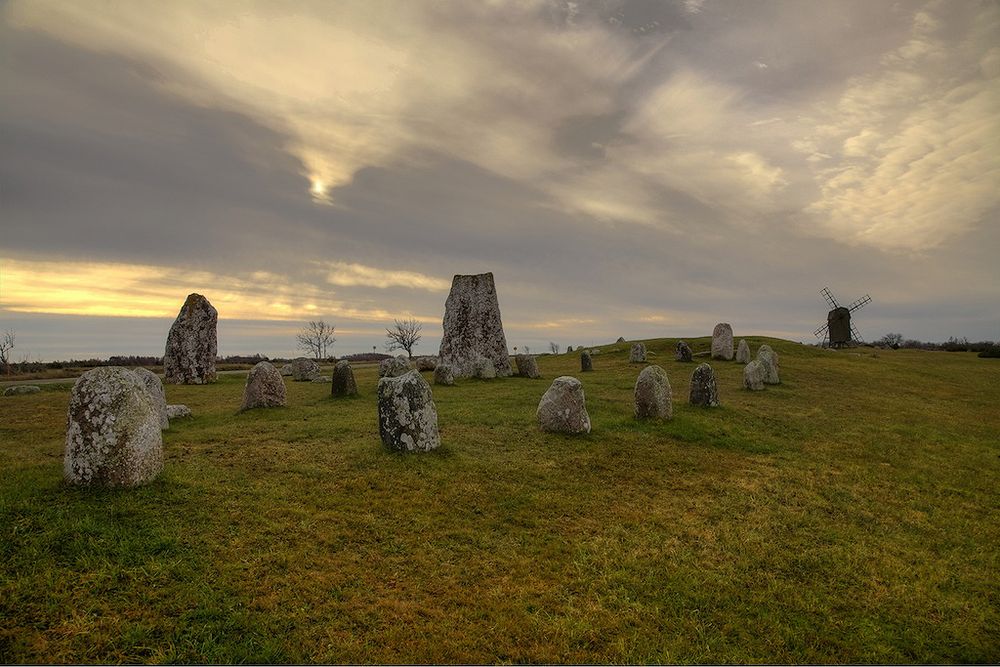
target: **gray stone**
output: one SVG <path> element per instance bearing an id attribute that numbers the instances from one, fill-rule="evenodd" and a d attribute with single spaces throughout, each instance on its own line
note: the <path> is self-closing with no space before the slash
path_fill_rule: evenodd
<path id="1" fill-rule="evenodd" d="M 86 372 L 78 378 L 71 392 L 67 421 L 67 430 L 64 463 L 64 479 L 71 484 L 103 486 L 134 486 L 152 481 L 163 469 L 162 439 L 159 415 L 152 397 L 137 374 L 123 367 L 101 367 Z"/>
<path id="2" fill-rule="evenodd" d="M 293 365 L 290 363 L 283 365 L 280 370 L 280 375 L 287 377 L 293 375 Z"/>
<path id="3" fill-rule="evenodd" d="M 691 378 L 690 397 L 690 404 L 697 406 L 710 407 L 714 407 L 719 405 L 719 397 L 717 384 L 713 369 L 708 363 L 701 363 L 695 370 Z"/>
<path id="4" fill-rule="evenodd" d="M 166 407 L 167 417 L 171 420 L 182 418 L 189 418 L 193 416 L 189 407 L 183 404 L 168 404 Z"/>
<path id="5" fill-rule="evenodd" d="M 515 358 L 518 376 L 533 379 L 540 378 L 540 373 L 538 367 L 536 357 L 526 354 L 519 354 Z"/>
<path id="6" fill-rule="evenodd" d="M 321 375 L 316 377 L 315 377 L 310 380 L 311 383 L 331 383 L 332 379 L 333 378 Z"/>
<path id="7" fill-rule="evenodd" d="M 425 355 L 414 358 L 413 362 L 418 371 L 434 371 L 438 363 L 438 356 Z"/>
<path id="8" fill-rule="evenodd" d="M 593 371 L 593 365 L 591 352 L 585 351 L 580 354 L 581 372 L 589 372 Z"/>
<path id="9" fill-rule="evenodd" d="M 217 330 L 218 312 L 203 295 L 192 293 L 187 298 L 168 333 L 164 357 L 165 382 L 173 384 L 201 384 L 216 382 Z"/>
<path id="10" fill-rule="evenodd" d="M 512 373 L 492 272 L 475 275 L 455 275 L 446 303 L 443 324 L 444 331 L 439 352 L 439 362 L 453 365 L 455 377 L 472 377 L 475 363 L 480 356 L 490 359 L 498 376 L 505 377 Z"/>
<path id="11" fill-rule="evenodd" d="M 358 395 L 358 391 L 356 382 L 351 364 L 345 360 L 338 361 L 334 368 L 331 379 L 332 383 L 331 392 L 332 396 L 337 397 L 341 397 L 354 396 Z"/>
<path id="12" fill-rule="evenodd" d="M 754 391 L 765 390 L 764 381 L 764 377 L 766 372 L 763 364 L 758 360 L 753 360 L 746 364 L 744 368 L 744 387 L 749 390 Z"/>
<path id="13" fill-rule="evenodd" d="M 23 395 L 37 393 L 41 391 L 40 387 L 36 385 L 16 385 L 5 388 L 3 392 L 3 396 Z"/>
<path id="14" fill-rule="evenodd" d="M 472 363 L 472 378 L 487 380 L 497 378 L 497 373 L 492 360 L 485 357 L 480 357 Z"/>
<path id="15" fill-rule="evenodd" d="M 451 386 L 455 385 L 454 368 L 449 364 L 439 363 L 434 370 L 434 383 L 438 385 Z"/>
<path id="16" fill-rule="evenodd" d="M 281 407 L 286 405 L 286 388 L 283 378 L 278 370 L 268 361 L 260 361 L 248 373 L 245 386 L 242 405 L 240 411 L 259 408 Z"/>
<path id="17" fill-rule="evenodd" d="M 761 363 L 764 368 L 764 374 L 763 383 L 774 385 L 780 384 L 780 367 L 778 355 L 769 345 L 763 343 L 758 350 L 757 359 Z"/>
<path id="18" fill-rule="evenodd" d="M 572 345 L 568 345 L 566 349 L 566 353 L 571 353 L 575 350 L 574 349 Z"/>
<path id="19" fill-rule="evenodd" d="M 684 362 L 689 362 L 693 361 L 692 351 L 688 344 L 685 341 L 681 340 L 676 345 L 675 357 L 677 361 Z"/>
<path id="20" fill-rule="evenodd" d="M 750 350 L 748 345 L 744 339 L 740 339 L 736 354 L 736 361 L 743 364 L 746 364 L 750 362 Z"/>
<path id="21" fill-rule="evenodd" d="M 408 358 L 404 355 L 399 355 L 381 361 L 379 367 L 379 377 L 397 377 L 409 372 L 412 368 Z"/>
<path id="22" fill-rule="evenodd" d="M 619 337 L 616 341 L 617 344 L 621 344 L 626 343 L 626 341 L 623 337 Z"/>
<path id="23" fill-rule="evenodd" d="M 158 414 L 162 431 L 169 428 L 169 419 L 167 415 L 166 406 L 165 393 L 163 385 L 158 375 L 147 369 L 143 368 L 138 368 L 133 371 L 139 378 L 149 393 L 155 404 Z"/>
<path id="24" fill-rule="evenodd" d="M 293 380 L 299 382 L 309 382 L 320 376 L 321 372 L 321 366 L 315 361 L 305 357 L 301 357 L 294 359 L 291 363 Z"/>
<path id="25" fill-rule="evenodd" d="M 642 363 L 646 361 L 646 349 L 644 343 L 638 342 L 633 344 L 631 348 L 629 361 L 632 363 Z"/>
<path id="26" fill-rule="evenodd" d="M 712 359 L 725 360 L 732 360 L 734 356 L 733 345 L 733 334 L 732 327 L 727 323 L 720 323 L 715 326 L 712 334 L 711 355 Z"/>
<path id="27" fill-rule="evenodd" d="M 672 390 L 666 373 L 663 368 L 657 365 L 649 365 L 639 373 L 634 389 L 634 414 L 637 419 L 672 419 Z"/>
<path id="28" fill-rule="evenodd" d="M 437 413 L 430 386 L 416 370 L 412 370 L 402 375 L 382 377 L 378 385 L 378 407 L 379 429 L 382 442 L 389 449 L 395 451 L 430 451 L 440 446 L 440 438 L 437 424 Z"/>
<path id="29" fill-rule="evenodd" d="M 582 384 L 578 379 L 570 376 L 560 376 L 554 380 L 539 402 L 536 414 L 540 428 L 544 431 L 577 434 L 591 432 L 591 423 L 585 404 L 585 397 Z"/>

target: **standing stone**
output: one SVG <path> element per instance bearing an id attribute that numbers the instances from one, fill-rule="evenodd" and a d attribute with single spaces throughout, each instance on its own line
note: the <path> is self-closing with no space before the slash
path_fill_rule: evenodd
<path id="1" fill-rule="evenodd" d="M 629 359 L 630 363 L 642 363 L 646 361 L 646 349 L 644 343 L 638 342 L 632 345 Z"/>
<path id="2" fill-rule="evenodd" d="M 436 367 L 438 363 L 438 359 L 436 356 L 427 355 L 414 358 L 413 362 L 418 371 L 433 371 Z"/>
<path id="3" fill-rule="evenodd" d="M 162 382 L 156 374 L 144 368 L 138 368 L 133 371 L 137 376 L 146 388 L 153 400 L 159 416 L 161 429 L 165 430 L 169 428 L 169 419 L 167 415 L 167 406 L 165 398 L 165 394 Z"/>
<path id="4" fill-rule="evenodd" d="M 575 350 L 574 349 L 572 345 L 568 345 L 566 349 L 566 353 L 571 353 Z"/>
<path id="5" fill-rule="evenodd" d="M 616 343 L 621 344 L 625 343 L 626 341 L 623 337 L 619 337 L 616 341 Z"/>
<path id="6" fill-rule="evenodd" d="M 455 385 L 454 370 L 451 364 L 439 363 L 434 370 L 434 382 L 436 385 L 451 386 Z"/>
<path id="7" fill-rule="evenodd" d="M 719 405 L 718 388 L 714 372 L 710 365 L 706 363 L 702 363 L 695 370 L 691 378 L 690 397 L 690 404 L 697 406 L 710 407 L 714 407 Z"/>
<path id="8" fill-rule="evenodd" d="M 407 357 L 403 355 L 399 355 L 385 359 L 380 362 L 379 369 L 379 377 L 399 377 L 413 369 Z"/>
<path id="9" fill-rule="evenodd" d="M 439 362 L 453 365 L 455 377 L 472 377 L 476 360 L 481 356 L 491 360 L 497 375 L 505 378 L 512 373 L 492 272 L 475 275 L 455 275 L 446 303 L 443 324 L 444 331 L 439 352 Z"/>
<path id="10" fill-rule="evenodd" d="M 733 345 L 733 334 L 732 327 L 727 323 L 720 323 L 715 326 L 712 334 L 711 355 L 712 359 L 725 360 L 732 360 L 734 356 Z"/>
<path id="11" fill-rule="evenodd" d="M 321 375 L 321 369 L 318 363 L 314 360 L 303 357 L 295 358 L 291 363 L 293 380 L 299 382 L 312 381 Z"/>
<path id="12" fill-rule="evenodd" d="M 191 418 L 193 415 L 189 407 L 183 404 L 168 404 L 166 407 L 167 417 L 171 420 L 183 418 Z"/>
<path id="13" fill-rule="evenodd" d="M 685 341 L 681 340 L 676 345 L 675 357 L 677 361 L 684 362 L 689 362 L 693 361 L 693 356 L 692 351 L 688 344 Z"/>
<path id="14" fill-rule="evenodd" d="M 585 406 L 585 397 L 582 384 L 578 379 L 570 376 L 557 377 L 540 400 L 536 414 L 540 428 L 544 431 L 568 433 L 572 434 L 589 433 L 591 429 L 591 422 Z"/>
<path id="15" fill-rule="evenodd" d="M 744 387 L 749 390 L 754 391 L 765 390 L 764 382 L 764 378 L 766 371 L 763 364 L 758 360 L 753 360 L 746 364 L 744 368 Z"/>
<path id="16" fill-rule="evenodd" d="M 740 339 L 736 354 L 736 361 L 743 364 L 746 364 L 750 362 L 750 350 L 748 345 L 744 339 Z"/>
<path id="17" fill-rule="evenodd" d="M 593 366 L 592 357 L 590 353 L 586 350 L 581 353 L 580 358 L 581 368 L 581 372 L 589 372 L 593 371 Z"/>
<path id="18" fill-rule="evenodd" d="M 472 378 L 487 380 L 497 378 L 497 373 L 492 360 L 485 357 L 479 357 L 472 364 Z"/>
<path id="19" fill-rule="evenodd" d="M 64 479 L 71 484 L 107 486 L 134 486 L 152 481 L 163 469 L 162 439 L 159 415 L 153 398 L 138 375 L 124 367 L 100 367 L 86 372 L 77 379 L 71 393 L 67 419 L 66 446 L 64 460 Z"/>
<path id="20" fill-rule="evenodd" d="M 332 383 L 331 394 L 335 397 L 357 396 L 358 391 L 356 382 L 351 364 L 345 360 L 340 360 L 335 366 L 332 375 Z"/>
<path id="21" fill-rule="evenodd" d="M 249 372 L 247 376 L 242 403 L 240 411 L 258 408 L 281 407 L 286 405 L 286 388 L 280 372 L 269 361 L 260 361 Z"/>
<path id="22" fill-rule="evenodd" d="M 634 390 L 634 414 L 637 419 L 672 419 L 672 392 L 666 372 L 659 365 L 651 365 L 644 368 L 640 373 L 637 379 Z"/>
<path id="23" fill-rule="evenodd" d="M 780 367 L 777 353 L 768 344 L 762 344 L 758 351 L 757 360 L 760 361 L 764 369 L 764 374 L 763 383 L 775 385 L 780 384 L 780 374 L 779 376 Z"/>
<path id="24" fill-rule="evenodd" d="M 433 400 L 430 386 L 416 370 L 412 370 L 402 375 L 383 377 L 378 384 L 378 407 L 379 429 L 382 442 L 389 449 L 395 451 L 431 451 L 440 445 L 436 407 Z"/>
<path id="25" fill-rule="evenodd" d="M 515 360 L 518 373 L 519 376 L 534 379 L 540 378 L 540 373 L 538 368 L 537 361 L 532 355 L 525 354 L 516 355 Z"/>
<path id="26" fill-rule="evenodd" d="M 218 313 L 205 297 L 194 292 L 188 296 L 170 330 L 167 338 L 164 360 L 165 381 L 174 384 L 201 384 L 216 382 L 217 330 Z"/>
<path id="27" fill-rule="evenodd" d="M 290 362 L 282 366 L 279 373 L 283 376 L 293 376 L 293 366 Z"/>

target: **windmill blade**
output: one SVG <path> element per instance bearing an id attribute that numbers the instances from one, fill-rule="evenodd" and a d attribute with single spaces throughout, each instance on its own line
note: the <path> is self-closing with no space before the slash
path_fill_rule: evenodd
<path id="1" fill-rule="evenodd" d="M 852 339 L 856 342 L 860 343 L 864 343 L 864 341 L 854 324 L 852 322 L 851 327 Z"/>
<path id="2" fill-rule="evenodd" d="M 839 305 L 828 288 L 824 287 L 821 291 L 821 294 L 825 297 L 829 304 L 832 309 L 838 308 Z"/>
<path id="3" fill-rule="evenodd" d="M 861 308 L 872 301 L 871 297 L 867 294 L 860 298 L 848 306 L 848 310 L 852 312 Z"/>
<path id="4" fill-rule="evenodd" d="M 825 324 L 815 330 L 814 333 L 815 336 L 818 337 L 826 338 L 829 328 L 829 324 Z"/>

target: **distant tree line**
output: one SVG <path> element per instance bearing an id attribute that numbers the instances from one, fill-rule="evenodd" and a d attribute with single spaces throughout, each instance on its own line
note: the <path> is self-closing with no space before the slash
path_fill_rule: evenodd
<path id="1" fill-rule="evenodd" d="M 1000 343 L 989 341 L 969 342 L 967 338 L 950 337 L 946 342 L 938 343 L 921 341 L 913 339 L 905 339 L 900 333 L 888 333 L 873 343 L 877 347 L 885 347 L 895 349 L 916 349 L 936 351 L 961 352 L 977 352 L 979 357 L 1000 357 Z"/>

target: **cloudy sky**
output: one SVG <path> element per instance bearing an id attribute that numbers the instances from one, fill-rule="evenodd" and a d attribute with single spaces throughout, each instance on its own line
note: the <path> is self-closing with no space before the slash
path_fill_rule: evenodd
<path id="1" fill-rule="evenodd" d="M 994 1 L 898 2 L 724 2 L 711 0 L 242 2 L 15 0 L 0 3 L 0 325 L 18 332 L 14 358 L 48 359 L 113 354 L 161 354 L 170 323 L 189 292 L 204 293 L 220 311 L 220 353 L 293 354 L 295 333 L 306 320 L 323 318 L 337 327 L 336 354 L 382 348 L 386 323 L 409 315 L 423 322 L 425 337 L 417 352 L 436 353 L 447 291 L 454 273 L 494 272 L 509 345 L 596 344 L 626 338 L 708 335 L 716 322 L 729 321 L 740 334 L 763 334 L 811 342 L 813 329 L 825 320 L 824 285 L 846 303 L 869 292 L 874 302 L 857 314 L 856 325 L 869 341 L 893 330 L 921 340 L 1000 339 L 1000 6 Z"/>

